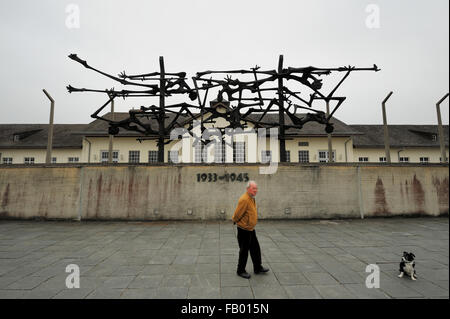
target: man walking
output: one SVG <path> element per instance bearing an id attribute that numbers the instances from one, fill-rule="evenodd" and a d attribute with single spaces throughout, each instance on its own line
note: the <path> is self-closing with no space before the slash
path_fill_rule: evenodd
<path id="1" fill-rule="evenodd" d="M 249 250 L 253 264 L 254 272 L 256 274 L 268 272 L 270 270 L 262 266 L 260 246 L 254 228 L 257 222 L 257 212 L 255 198 L 258 190 L 256 182 L 250 180 L 247 185 L 247 191 L 239 199 L 237 207 L 233 215 L 232 220 L 237 226 L 238 233 L 237 235 L 238 243 L 240 248 L 239 253 L 239 257 L 237 271 L 237 275 L 247 279 L 251 277 L 246 271 L 246 267 Z"/>

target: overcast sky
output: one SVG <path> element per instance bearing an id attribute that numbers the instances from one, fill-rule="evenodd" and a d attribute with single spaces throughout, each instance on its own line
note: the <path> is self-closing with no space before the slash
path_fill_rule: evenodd
<path id="1" fill-rule="evenodd" d="M 381 68 L 380 72 L 352 73 L 337 93 L 348 98 L 334 115 L 348 124 L 382 124 L 381 102 L 390 91 L 395 92 L 386 105 L 389 124 L 437 124 L 435 104 L 449 89 L 449 0 L 420 1 L 406 0 L 346 0 L 342 1 L 328 0 L 279 0 L 275 1 L 223 0 L 122 1 L 110 0 L 68 1 L 52 0 L 0 2 L 1 76 L 0 123 L 48 123 L 49 102 L 41 90 L 45 88 L 56 100 L 55 123 L 87 123 L 92 121 L 90 115 L 105 102 L 105 95 L 93 93 L 68 93 L 65 87 L 69 84 L 78 87 L 123 89 L 118 84 L 84 68 L 67 57 L 69 53 L 76 53 L 94 67 L 115 75 L 124 70 L 129 74 L 159 71 L 159 56 L 164 56 L 166 72 L 186 71 L 190 77 L 198 71 L 225 69 L 248 69 L 257 64 L 263 69 L 276 69 L 279 55 L 284 54 L 284 66 L 300 67 L 304 66 L 333 67 L 352 65 L 359 67 L 370 67 L 375 63 Z M 116 102 L 116 111 L 127 111 L 133 107 L 154 104 L 158 101 L 138 102 L 129 99 Z M 443 123 L 448 124 L 449 104 L 449 98 L 441 104 Z"/>

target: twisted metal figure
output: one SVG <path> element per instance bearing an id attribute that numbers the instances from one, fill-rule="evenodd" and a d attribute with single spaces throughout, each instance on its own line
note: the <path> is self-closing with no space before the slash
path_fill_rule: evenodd
<path id="1" fill-rule="evenodd" d="M 285 161 L 285 130 L 291 128 L 301 129 L 305 123 L 312 121 L 325 125 L 325 132 L 332 133 L 334 129 L 330 119 L 346 98 L 333 95 L 350 73 L 356 71 L 377 71 L 381 70 L 374 64 L 372 68 L 358 68 L 350 66 L 335 68 L 317 68 L 312 66 L 299 68 L 283 68 L 283 55 L 279 59 L 278 70 L 269 70 L 261 71 L 259 66 L 246 70 L 209 71 L 199 72 L 192 78 L 193 87 L 189 86 L 185 72 L 165 73 L 164 58 L 160 56 L 160 72 L 132 75 L 127 75 L 124 71 L 116 76 L 103 72 L 91 66 L 75 54 L 70 54 L 69 58 L 79 63 L 85 67 L 124 85 L 138 87 L 140 90 L 90 89 L 67 86 L 68 92 L 95 92 L 107 94 L 108 100 L 90 116 L 109 123 L 109 134 L 118 135 L 120 128 L 141 133 L 144 137 L 138 139 L 158 139 L 158 161 L 163 162 L 164 154 L 164 145 L 171 142 L 167 138 L 174 128 L 188 125 L 188 132 L 193 128 L 193 118 L 201 117 L 201 133 L 205 130 L 204 123 L 210 123 L 217 118 L 222 118 L 229 122 L 230 128 L 243 128 L 250 122 L 256 128 L 263 127 L 267 128 L 278 127 L 279 131 L 281 162 Z M 137 110 L 130 110 L 128 118 L 116 121 L 98 115 L 117 97 L 127 98 L 138 97 L 159 97 L 159 105 L 142 106 Z M 322 93 L 322 77 L 334 73 L 345 73 L 337 85 L 327 94 Z M 217 102 L 224 102 L 224 93 L 228 100 L 226 109 L 220 111 L 213 106 L 206 106 L 208 94 L 211 89 L 218 89 Z M 321 111 L 313 108 L 313 103 L 319 100 L 338 102 L 328 115 Z M 166 98 L 175 95 L 187 95 L 191 101 L 197 100 L 197 105 L 183 102 L 171 105 L 165 105 Z M 284 85 L 285 81 L 291 81 L 310 91 L 309 98 L 300 97 L 300 92 L 293 91 Z M 231 77 L 238 75 L 253 75 L 253 81 L 243 81 Z M 267 114 L 278 114 L 278 122 L 270 119 Z M 298 109 L 305 109 L 314 113 L 299 114 Z M 292 124 L 285 124 L 285 114 L 290 118 Z M 166 124 L 167 114 L 173 114 L 172 119 Z M 220 80 L 212 77 L 219 74 L 225 75 Z M 150 119 L 156 120 L 157 127 L 152 126 Z M 206 121 L 202 120 L 205 113 L 210 115 Z M 196 138 L 194 144 L 206 141 Z M 251 97 L 244 97 L 244 94 L 251 94 Z M 201 97 L 203 92 L 203 102 Z"/>

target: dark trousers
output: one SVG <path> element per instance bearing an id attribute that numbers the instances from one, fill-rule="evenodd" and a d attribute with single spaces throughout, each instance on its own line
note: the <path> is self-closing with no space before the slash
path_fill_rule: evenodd
<path id="1" fill-rule="evenodd" d="M 256 234 L 255 230 L 249 231 L 237 227 L 238 232 L 237 235 L 238 243 L 240 248 L 239 253 L 239 258 L 238 263 L 237 272 L 240 273 L 244 272 L 246 267 L 248 256 L 250 250 L 250 254 L 253 264 L 254 270 L 258 271 L 261 267 L 262 262 L 261 261 L 261 255 L 260 246 Z"/>

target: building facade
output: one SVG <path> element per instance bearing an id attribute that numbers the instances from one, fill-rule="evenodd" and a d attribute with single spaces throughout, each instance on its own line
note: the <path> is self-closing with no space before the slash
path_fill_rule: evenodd
<path id="1" fill-rule="evenodd" d="M 277 136 L 259 136 L 251 123 L 246 123 L 244 131 L 224 139 L 228 142 L 220 144 L 211 139 L 207 146 L 201 146 L 191 135 L 200 136 L 200 131 L 188 133 L 173 140 L 167 135 L 163 162 L 186 163 L 216 162 L 221 163 L 255 163 L 273 161 L 279 161 L 279 144 Z M 87 124 L 54 124 L 52 163 L 108 163 L 110 137 L 108 133 L 108 124 L 100 119 Z M 333 160 L 338 163 L 352 163 L 356 162 L 381 163 L 386 161 L 383 133 L 383 125 L 348 125 L 333 117 L 334 130 L 332 136 Z M 28 164 L 28 165 L 45 163 L 48 132 L 48 124 L 0 124 L 0 165 Z M 437 125 L 388 125 L 391 163 L 441 163 Z M 302 129 L 286 129 L 286 153 L 287 161 L 293 163 L 313 163 L 328 162 L 328 138 L 323 126 L 314 122 L 307 122 Z M 121 130 L 113 139 L 113 163 L 157 163 L 158 155 L 157 136 L 144 137 L 133 132 Z M 201 118 L 195 118 L 196 121 L 205 121 L 204 128 L 217 129 L 226 128 L 229 123 L 221 118 L 208 121 L 208 113 Z M 192 119 L 179 119 L 180 128 L 187 130 L 192 124 Z M 448 155 L 449 126 L 444 125 L 444 137 L 447 159 Z M 115 119 L 127 118 L 128 113 L 114 113 Z"/>

